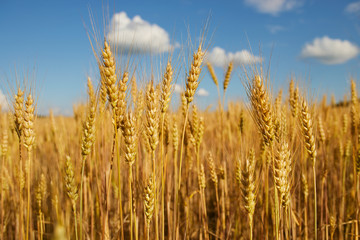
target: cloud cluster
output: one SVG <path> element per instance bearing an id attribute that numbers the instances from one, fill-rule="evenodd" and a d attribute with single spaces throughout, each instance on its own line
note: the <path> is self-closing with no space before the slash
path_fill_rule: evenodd
<path id="1" fill-rule="evenodd" d="M 174 87 L 174 92 L 178 93 L 182 93 L 183 91 L 183 87 L 179 84 L 175 84 Z"/>
<path id="2" fill-rule="evenodd" d="M 345 62 L 355 57 L 359 54 L 359 48 L 354 44 L 346 40 L 334 39 L 325 36 L 321 38 L 316 38 L 310 43 L 305 44 L 303 48 L 301 53 L 301 57 L 306 58 L 312 58 L 316 59 L 322 63 L 327 64 L 340 64 Z"/>
<path id="3" fill-rule="evenodd" d="M 115 13 L 112 18 L 111 23 L 107 37 L 111 44 L 115 45 L 119 50 L 119 52 L 144 53 L 159 53 L 169 51 L 172 47 L 170 41 L 169 34 L 162 28 L 156 24 L 152 24 L 144 20 L 139 16 L 137 15 L 130 19 L 125 12 Z"/>
<path id="4" fill-rule="evenodd" d="M 8 103 L 6 97 L 0 89 L 0 105 L 3 110 L 8 110 Z"/>
<path id="5" fill-rule="evenodd" d="M 209 92 L 203 88 L 200 88 L 196 91 L 196 95 L 203 97 L 209 96 Z M 175 84 L 174 88 L 174 92 L 178 93 L 182 93 L 184 91 L 183 87 L 179 84 Z"/>
<path id="6" fill-rule="evenodd" d="M 203 88 L 201 88 L 197 90 L 197 95 L 199 96 L 203 96 L 204 97 L 209 96 L 209 92 Z"/>
<path id="7" fill-rule="evenodd" d="M 276 15 L 281 12 L 286 11 L 292 10 L 300 5 L 302 1 L 298 0 L 245 0 L 245 3 L 250 6 L 254 7 L 258 11 L 262 13 L 268 13 L 266 14 Z"/>
<path id="8" fill-rule="evenodd" d="M 207 61 L 208 61 L 213 65 L 219 67 L 225 67 L 230 63 L 228 62 L 233 61 L 234 65 L 239 65 L 237 66 L 252 64 L 257 63 L 262 61 L 262 58 L 258 56 L 255 56 L 249 52 L 250 51 L 244 50 L 238 51 L 234 53 L 232 52 L 228 52 L 228 53 L 223 49 L 219 47 L 216 47 L 212 49 L 212 50 L 207 56 Z"/>
<path id="9" fill-rule="evenodd" d="M 352 14 L 360 13 L 360 1 L 356 2 L 354 2 L 347 5 L 345 9 L 345 12 Z"/>

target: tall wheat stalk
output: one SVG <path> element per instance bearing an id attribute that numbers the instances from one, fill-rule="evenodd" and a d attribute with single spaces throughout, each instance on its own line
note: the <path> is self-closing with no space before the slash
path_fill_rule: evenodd
<path id="1" fill-rule="evenodd" d="M 184 121 L 182 132 L 181 143 L 180 154 L 179 173 L 178 177 L 179 179 L 177 185 L 178 183 L 177 191 L 180 191 L 182 174 L 182 160 L 184 145 L 185 132 L 188 118 L 189 106 L 191 102 L 192 102 L 197 88 L 199 83 L 198 80 L 201 72 L 201 68 L 204 56 L 204 52 L 203 52 L 201 44 L 200 44 L 197 51 L 195 52 L 193 56 L 193 60 L 187 78 L 186 88 L 184 96 L 186 100 L 186 102 L 184 112 L 185 116 Z M 181 207 L 177 203 L 178 208 Z"/>
<path id="2" fill-rule="evenodd" d="M 31 216 L 31 195 L 30 191 L 31 183 L 31 166 L 33 150 L 33 146 L 35 141 L 34 122 L 34 112 L 35 108 L 33 105 L 33 99 L 31 94 L 28 94 L 27 99 L 25 103 L 24 120 L 23 125 L 24 145 L 27 150 L 28 154 L 27 171 L 27 228 L 26 239 L 30 238 L 31 230 L 30 222 Z"/>
<path id="3" fill-rule="evenodd" d="M 119 120 L 118 102 L 119 100 L 119 91 L 116 85 L 117 78 L 116 69 L 116 63 L 110 47 L 108 43 L 105 38 L 104 43 L 104 47 L 102 51 L 102 64 L 100 68 L 100 72 L 104 78 L 107 91 L 108 99 L 112 109 L 112 120 L 114 131 L 113 133 L 112 150 L 110 162 L 110 167 L 109 176 L 106 181 L 108 185 L 107 187 L 108 191 L 107 192 L 108 196 L 105 198 L 108 200 L 110 195 L 111 177 L 112 177 L 113 165 L 115 157 L 115 151 L 117 152 L 116 157 L 119 169 L 117 170 L 120 171 L 120 161 L 118 151 L 118 137 L 117 133 L 120 126 L 117 125 Z M 121 236 L 124 240 L 124 229 L 123 220 L 122 201 L 121 178 L 119 178 L 118 188 L 119 200 L 119 213 L 121 232 Z M 108 208 L 104 218 L 107 218 Z M 107 224 L 105 219 L 103 225 Z M 106 206 L 108 207 L 108 203 Z"/>
<path id="4" fill-rule="evenodd" d="M 165 166 L 167 165 L 164 161 L 164 133 L 165 115 L 168 109 L 171 98 L 171 92 L 173 76 L 173 71 L 170 60 L 167 64 L 162 83 L 162 87 L 160 100 L 161 114 L 161 120 L 160 124 L 161 128 L 160 150 L 161 172 L 161 186 L 162 184 L 161 193 L 161 239 L 165 239 L 165 216 L 164 209 L 165 205 L 164 201 L 165 193 L 165 185 L 166 171 Z"/>
<path id="5" fill-rule="evenodd" d="M 316 174 L 316 156 L 317 154 L 315 144 L 315 138 L 313 132 L 313 126 L 310 113 L 306 102 L 303 98 L 301 105 L 301 116 L 300 118 L 302 130 L 304 138 L 304 142 L 306 150 L 310 158 L 312 164 L 313 174 L 314 196 L 314 239 L 316 240 L 317 238 L 317 207 Z"/>
<path id="6" fill-rule="evenodd" d="M 82 222 L 83 215 L 83 190 L 84 172 L 87 156 L 91 153 L 91 149 L 95 141 L 95 124 L 96 118 L 95 120 L 96 114 L 96 98 L 92 83 L 89 77 L 87 82 L 88 88 L 88 93 L 89 97 L 88 114 L 87 118 L 83 125 L 83 131 L 81 151 L 82 159 L 81 177 L 80 190 L 80 224 L 82 227 L 83 221 Z M 81 240 L 82 238 L 82 228 L 81 226 L 79 233 Z"/>

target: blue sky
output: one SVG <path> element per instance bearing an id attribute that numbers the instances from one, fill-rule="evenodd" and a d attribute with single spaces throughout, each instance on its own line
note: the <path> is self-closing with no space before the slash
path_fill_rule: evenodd
<path id="1" fill-rule="evenodd" d="M 301 82 L 299 86 L 309 88 L 313 98 L 321 98 L 323 93 L 334 94 L 338 100 L 349 92 L 349 76 L 359 77 L 360 15 L 360 2 L 336 0 L 249 0 L 227 1 L 203 0 L 161 1 L 108 1 L 86 0 L 38 1 L 0 0 L 0 84 L 5 94 L 9 89 L 6 79 L 15 86 L 15 72 L 35 72 L 37 85 L 36 92 L 38 99 L 38 112 L 45 114 L 50 107 L 59 113 L 72 114 L 72 104 L 86 100 L 86 79 L 88 75 L 92 76 L 95 84 L 97 74 L 96 63 L 87 34 L 86 27 L 90 27 L 89 8 L 92 12 L 98 31 L 103 32 L 104 6 L 109 5 L 109 20 L 116 15 L 119 22 L 108 29 L 107 34 L 113 29 L 130 31 L 137 29 L 133 40 L 141 35 L 138 45 L 142 58 L 149 58 L 151 50 L 152 65 L 160 64 L 155 62 L 165 58 L 168 47 L 161 50 L 158 56 L 153 45 L 158 41 L 163 46 L 183 46 L 190 35 L 195 42 L 207 19 L 211 15 L 208 33 L 213 37 L 207 39 L 209 60 L 214 64 L 219 80 L 222 81 L 225 66 L 230 59 L 239 64 L 255 62 L 261 57 L 266 68 L 271 57 L 271 83 L 275 95 L 280 87 L 287 92 L 290 75 L 295 75 Z M 198 96 L 196 100 L 201 105 L 214 104 L 217 96 L 216 89 L 209 76 L 205 70 L 199 87 L 208 92 L 208 96 Z M 227 99 L 246 99 L 244 89 L 239 78 L 242 69 L 236 67 L 227 92 Z M 129 38 L 113 42 L 120 48 L 126 49 Z M 183 85 L 184 77 L 181 73 L 176 84 Z M 151 33 L 147 43 L 143 31 Z M 175 49 L 175 55 L 182 51 L 180 47 Z"/>

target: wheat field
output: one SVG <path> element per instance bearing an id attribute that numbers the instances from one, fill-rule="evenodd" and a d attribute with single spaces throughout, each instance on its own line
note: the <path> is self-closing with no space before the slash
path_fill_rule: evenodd
<path id="1" fill-rule="evenodd" d="M 300 80 L 291 77 L 288 86 L 276 93 L 271 91 L 272 80 L 259 67 L 237 68 L 244 78 L 232 73 L 235 67 L 231 62 L 225 71 L 223 79 L 217 76 L 211 65 L 205 58 L 206 48 L 200 42 L 188 63 L 184 89 L 179 106 L 173 107 L 172 102 L 177 66 L 170 60 L 164 63 L 160 78 L 140 79 L 144 86 L 138 85 L 138 77 L 131 68 L 120 69 L 117 64 L 114 51 L 105 39 L 97 53 L 98 65 L 97 78 L 87 80 L 88 103 L 74 106 L 73 116 L 38 116 L 33 89 L 18 85 L 10 101 L 10 111 L 1 112 L 0 177 L 0 239 L 135 239 L 358 239 L 359 228 L 360 124 L 356 82 L 353 78 L 349 87 L 350 99 L 337 104 L 333 98 L 329 104 L 325 95 L 321 101 L 311 101 L 306 89 L 299 88 Z M 218 89 L 219 96 L 218 105 L 212 110 L 204 110 L 195 103 L 194 98 L 200 79 L 205 75 L 210 76 Z M 225 93 L 232 81 L 242 81 L 247 94 L 246 101 L 225 102 Z"/>

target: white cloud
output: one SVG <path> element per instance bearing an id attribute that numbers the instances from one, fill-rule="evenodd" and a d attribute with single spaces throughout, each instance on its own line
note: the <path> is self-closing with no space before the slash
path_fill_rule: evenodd
<path id="1" fill-rule="evenodd" d="M 286 29 L 282 26 L 278 25 L 268 25 L 267 28 L 270 32 L 270 33 L 275 34 L 281 31 L 282 31 Z"/>
<path id="2" fill-rule="evenodd" d="M 354 2 L 347 5 L 345 9 L 345 12 L 352 14 L 356 13 L 360 13 L 360 1 L 356 2 Z"/>
<path id="3" fill-rule="evenodd" d="M 299 0 L 245 0 L 246 4 L 255 8 L 260 12 L 263 13 L 267 13 L 272 15 L 276 15 L 281 12 L 291 10 L 301 5 L 303 1 Z"/>
<path id="4" fill-rule="evenodd" d="M 205 96 L 203 97 L 209 96 L 209 92 L 203 88 L 199 88 L 201 89 L 198 89 L 197 94 L 199 96 Z"/>
<path id="5" fill-rule="evenodd" d="M 207 58 L 207 62 L 208 61 L 215 66 L 221 67 L 225 67 L 230 63 L 228 62 L 233 61 L 234 65 L 239 65 L 237 66 L 252 64 L 257 63 L 262 61 L 262 57 L 255 56 L 248 51 L 247 50 L 243 50 L 235 52 L 235 53 L 231 52 L 225 53 L 227 52 L 223 49 L 219 47 L 216 47 L 208 54 Z"/>
<path id="6" fill-rule="evenodd" d="M 174 92 L 178 93 L 182 93 L 183 91 L 183 87 L 181 85 L 177 84 L 175 84 L 174 87 Z"/>
<path id="7" fill-rule="evenodd" d="M 124 11 L 116 14 L 112 17 L 110 28 L 109 29 L 110 31 L 107 36 L 108 40 L 119 48 L 119 52 L 130 52 L 135 53 L 139 52 L 144 53 L 150 52 L 155 53 L 159 53 L 169 51 L 172 47 L 170 41 L 169 34 L 162 28 L 156 24 L 152 24 L 144 20 L 140 16 L 136 15 L 131 20 Z"/>
<path id="8" fill-rule="evenodd" d="M 3 111 L 4 109 L 5 111 L 8 110 L 8 103 L 6 97 L 0 89 L 0 105 Z"/>
<path id="9" fill-rule="evenodd" d="M 301 57 L 306 58 L 313 58 L 318 60 L 322 63 L 327 64 L 340 64 L 345 62 L 355 57 L 359 54 L 359 48 L 354 44 L 346 40 L 334 39 L 325 36 L 321 38 L 315 38 L 312 43 L 307 43 L 303 48 L 301 53 Z"/>

